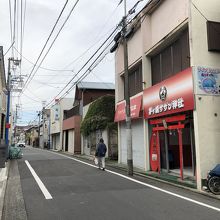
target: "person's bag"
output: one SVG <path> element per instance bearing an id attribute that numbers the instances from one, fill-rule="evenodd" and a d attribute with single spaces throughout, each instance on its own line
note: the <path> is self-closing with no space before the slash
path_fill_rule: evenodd
<path id="1" fill-rule="evenodd" d="M 95 165 L 98 165 L 98 158 L 96 157 L 95 156 L 94 161 Z"/>

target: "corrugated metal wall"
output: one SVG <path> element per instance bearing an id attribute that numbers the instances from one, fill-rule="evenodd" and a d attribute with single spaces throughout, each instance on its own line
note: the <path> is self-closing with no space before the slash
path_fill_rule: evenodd
<path id="1" fill-rule="evenodd" d="M 133 157 L 133 166 L 139 168 L 144 169 L 145 165 L 145 161 L 146 155 L 144 155 L 144 147 L 145 149 L 144 142 L 143 124 L 143 120 L 142 119 L 132 120 L 132 137 Z M 126 137 L 126 123 L 124 122 L 123 121 L 120 125 L 120 150 L 121 160 L 120 162 L 124 164 L 127 164 L 127 156 Z"/>

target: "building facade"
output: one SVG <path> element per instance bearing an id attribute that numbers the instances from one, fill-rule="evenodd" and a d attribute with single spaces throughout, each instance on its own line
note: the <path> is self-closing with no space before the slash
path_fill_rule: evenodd
<path id="1" fill-rule="evenodd" d="M 64 113 L 63 115 L 64 110 L 70 110 L 73 105 L 73 99 L 71 98 L 64 98 L 60 100 L 56 100 L 54 105 L 51 107 L 50 118 L 50 134 L 51 146 L 50 148 L 54 150 L 63 150 L 63 137 L 62 133 L 63 127 L 63 123 Z"/>
<path id="2" fill-rule="evenodd" d="M 189 177 L 196 182 L 197 188 L 201 189 L 208 171 L 220 162 L 220 153 L 219 149 L 220 143 L 220 89 L 220 40 L 219 36 L 220 28 L 220 15 L 219 11 L 220 1 L 214 0 L 208 4 L 206 0 L 167 0 L 161 1 L 151 0 L 133 20 L 127 29 L 132 29 L 133 33 L 128 37 L 128 55 L 130 95 L 131 105 L 132 131 L 133 160 L 134 166 L 144 170 L 160 173 L 165 172 L 171 175 L 178 175 L 181 182 Z M 116 52 L 116 109 L 115 120 L 118 124 L 119 136 L 119 163 L 127 163 L 124 91 L 124 64 L 123 47 L 121 43 Z"/>
<path id="3" fill-rule="evenodd" d="M 42 120 L 40 124 L 40 142 L 39 147 L 41 148 L 45 148 L 49 149 L 51 148 L 50 141 L 50 109 L 47 109 L 43 108 L 40 115 L 41 115 L 41 120 Z"/>
<path id="4" fill-rule="evenodd" d="M 114 84 L 110 83 L 90 82 L 79 82 L 76 86 L 74 101 L 72 108 L 68 110 L 64 111 L 63 130 L 63 150 L 72 154 L 87 154 L 89 148 L 87 144 L 83 144 L 86 142 L 85 137 L 82 136 L 80 132 L 80 126 L 83 115 L 85 115 L 85 110 L 89 104 L 101 97 L 105 95 L 114 95 Z"/>
<path id="5" fill-rule="evenodd" d="M 0 143 L 4 143 L 5 137 L 5 129 L 6 111 L 6 84 L 5 71 L 4 60 L 3 51 L 3 47 L 0 47 Z"/>
<path id="6" fill-rule="evenodd" d="M 34 125 L 32 126 L 28 127 L 30 128 L 25 129 L 25 142 L 26 144 L 31 146 L 34 147 L 39 147 L 39 127 L 38 125 Z"/>

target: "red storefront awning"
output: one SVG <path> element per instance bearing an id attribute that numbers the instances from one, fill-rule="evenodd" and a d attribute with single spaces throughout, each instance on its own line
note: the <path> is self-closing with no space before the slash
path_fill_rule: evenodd
<path id="1" fill-rule="evenodd" d="M 130 115 L 132 119 L 137 118 L 139 118 L 141 107 L 142 99 L 142 95 L 139 95 L 139 96 L 131 98 L 130 101 Z M 116 122 L 123 121 L 126 119 L 125 106 L 125 101 L 122 102 L 117 104 L 116 108 L 114 121 Z"/>

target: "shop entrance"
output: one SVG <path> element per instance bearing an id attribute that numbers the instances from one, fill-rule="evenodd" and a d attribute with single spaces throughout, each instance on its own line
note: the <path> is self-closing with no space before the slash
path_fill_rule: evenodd
<path id="1" fill-rule="evenodd" d="M 157 119 L 150 120 L 150 124 L 152 125 L 152 131 L 150 147 L 150 157 L 151 169 L 160 173 L 162 169 L 168 173 L 174 173 L 179 174 L 182 180 L 184 176 L 195 176 L 195 166 L 196 168 L 195 159 L 194 131 L 192 116 L 183 114 L 185 115 L 179 115 Z"/>

